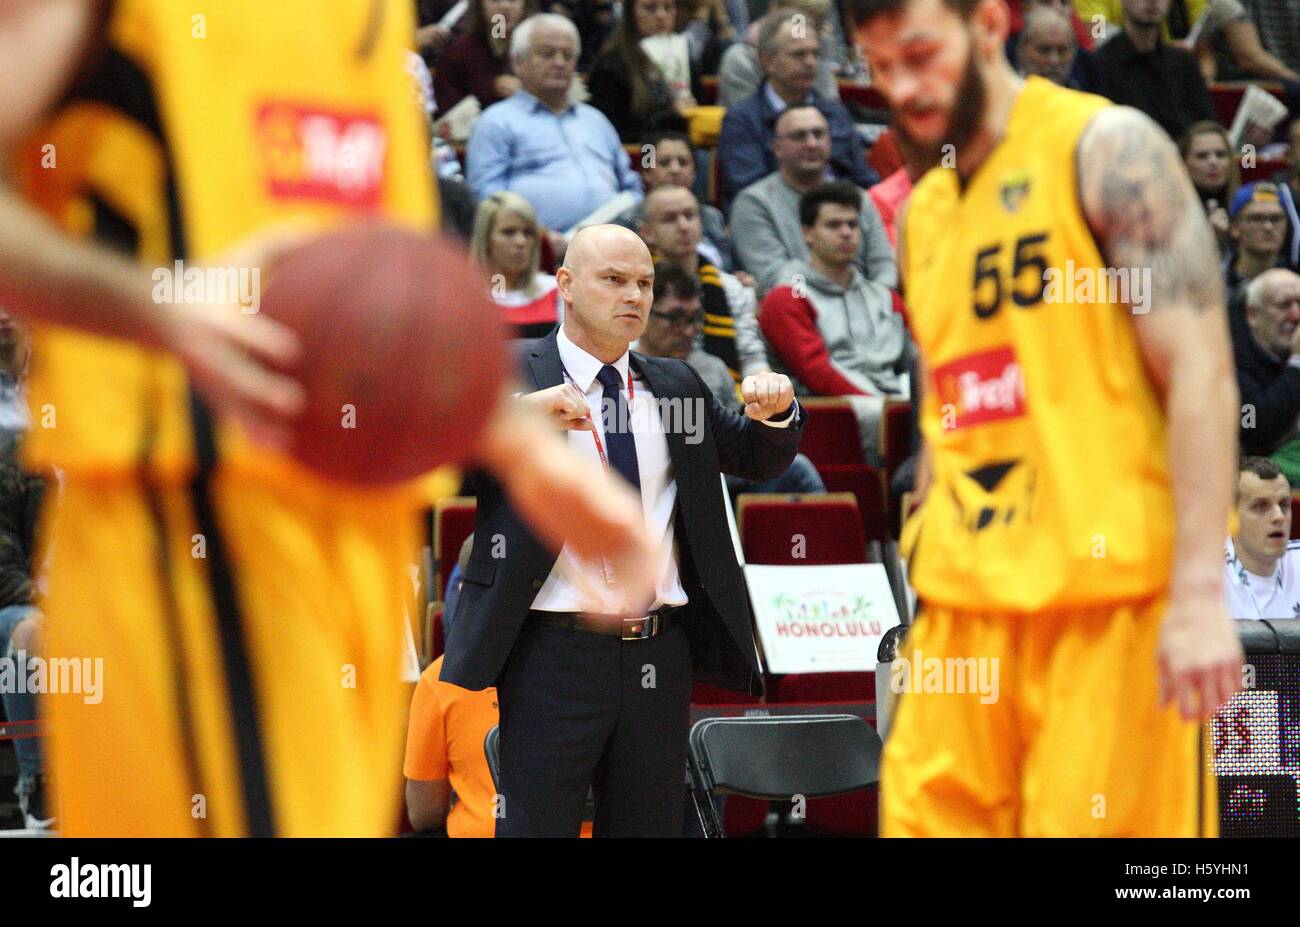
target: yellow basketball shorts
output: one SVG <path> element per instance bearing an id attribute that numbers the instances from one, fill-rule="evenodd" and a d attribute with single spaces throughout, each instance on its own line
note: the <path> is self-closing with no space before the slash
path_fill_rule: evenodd
<path id="1" fill-rule="evenodd" d="M 400 682 L 403 606 L 412 593 L 408 572 L 417 535 L 416 511 L 345 494 L 287 495 L 247 480 L 234 481 L 217 470 L 204 497 L 183 486 L 148 488 L 139 483 L 67 481 L 60 502 L 45 520 L 51 541 L 44 649 L 47 657 L 101 661 L 97 692 L 47 694 L 42 704 L 50 736 L 50 761 L 60 830 L 67 835 L 376 835 L 392 833 L 399 816 L 404 706 L 409 689 Z"/>
<path id="2" fill-rule="evenodd" d="M 1216 836 L 1218 799 L 1200 724 L 1183 721 L 1174 706 L 1158 707 L 1157 647 L 1164 601 L 1132 605 L 1025 615 L 989 615 L 926 605 L 902 647 L 890 681 L 900 699 L 881 763 L 882 836 Z"/>

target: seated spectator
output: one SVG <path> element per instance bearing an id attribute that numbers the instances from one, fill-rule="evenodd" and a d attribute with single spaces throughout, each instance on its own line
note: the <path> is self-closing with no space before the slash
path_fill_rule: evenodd
<path id="1" fill-rule="evenodd" d="M 674 131 L 653 132 L 646 140 L 647 156 L 643 161 L 642 178 L 647 192 L 664 183 L 679 186 L 694 191 L 696 178 L 696 151 L 686 134 Z M 722 211 L 706 203 L 699 203 L 703 234 L 700 250 L 708 260 L 727 273 L 734 270 L 733 250 Z M 615 217 L 613 222 L 635 231 L 639 229 L 644 200 Z"/>
<path id="2" fill-rule="evenodd" d="M 735 41 L 738 27 L 742 29 L 747 25 L 747 8 L 744 2 L 718 0 L 675 0 L 675 31 L 683 36 L 686 41 L 691 72 L 695 75 L 716 74 L 724 51 Z M 737 14 L 741 16 L 741 22 L 734 21 Z"/>
<path id="3" fill-rule="evenodd" d="M 770 369 L 765 347 L 755 319 L 756 297 L 753 290 L 708 262 L 700 251 L 702 233 L 698 202 L 690 191 L 682 187 L 662 184 L 646 196 L 639 233 L 651 250 L 657 265 L 664 263 L 676 264 L 696 278 L 700 285 L 706 318 L 700 345 L 704 351 L 722 360 L 735 382 L 739 383 L 744 377 Z"/>
<path id="4" fill-rule="evenodd" d="M 1219 123 L 1211 121 L 1202 121 L 1193 124 L 1178 140 L 1178 148 L 1211 226 L 1215 231 L 1221 253 L 1226 253 L 1231 244 L 1229 215 L 1227 210 L 1240 186 L 1240 175 L 1236 160 L 1233 156 L 1227 132 Z"/>
<path id="5" fill-rule="evenodd" d="M 1225 282 L 1229 294 L 1264 271 L 1283 264 L 1282 248 L 1286 235 L 1287 219 L 1276 185 L 1264 181 L 1243 185 L 1238 191 L 1229 206 L 1230 236 L 1233 247 L 1224 257 L 1223 267 Z"/>
<path id="6" fill-rule="evenodd" d="M 441 115 L 447 113 L 463 99 L 474 96 L 482 109 L 511 96 L 520 86 L 520 80 L 511 73 L 508 55 L 510 36 L 519 23 L 537 12 L 537 0 L 470 0 L 464 31 L 453 39 L 440 58 L 434 79 L 434 90 Z"/>
<path id="7" fill-rule="evenodd" d="M 1217 79 L 1259 77 L 1285 81 L 1296 79 L 1295 72 L 1264 47 L 1259 31 L 1250 13 L 1240 0 L 1183 0 L 1171 3 L 1160 27 L 1162 38 L 1167 42 L 1192 52 L 1198 60 L 1202 75 L 1207 82 Z M 1121 31 L 1124 20 L 1122 0 L 1075 0 L 1078 14 L 1089 21 L 1096 15 L 1105 18 L 1108 35 Z M 1256 0 L 1247 0 L 1253 6 Z"/>
<path id="8" fill-rule="evenodd" d="M 800 197 L 825 182 L 831 149 L 828 127 L 821 110 L 804 104 L 786 109 L 776 121 L 772 147 L 777 169 L 739 194 L 731 214 L 731 235 L 738 263 L 756 278 L 761 294 L 777 285 L 780 268 L 789 261 L 810 256 L 800 218 Z M 873 204 L 866 201 L 860 212 L 861 231 L 855 263 L 865 279 L 893 289 L 898 283 L 897 266 L 887 235 Z"/>
<path id="9" fill-rule="evenodd" d="M 15 673 L 28 674 L 31 669 L 27 660 L 40 655 L 39 637 L 42 618 L 34 603 L 36 593 L 34 580 L 36 527 L 43 491 L 42 479 L 24 473 L 18 464 L 12 446 L 0 455 L 0 658 L 7 660 Z M 26 829 L 47 829 L 53 826 L 54 813 L 42 755 L 41 740 L 35 737 L 23 737 L 13 741 L 18 767 L 18 779 L 15 790 Z M 2 695 L 5 714 L 10 722 L 31 722 L 37 720 L 37 693 L 8 686 Z"/>
<path id="10" fill-rule="evenodd" d="M 1300 115 L 1291 120 L 1288 133 L 1288 145 L 1286 155 L 1288 167 L 1276 173 L 1270 180 L 1277 185 L 1289 218 L 1290 234 L 1288 242 L 1284 243 L 1283 251 L 1286 262 L 1291 267 L 1300 269 Z"/>
<path id="11" fill-rule="evenodd" d="M 30 343 L 26 335 L 4 309 L 0 307 L 0 456 L 14 456 L 22 437 L 30 428 L 31 420 L 23 384 L 30 356 Z"/>
<path id="12" fill-rule="evenodd" d="M 1210 78 L 1224 81 L 1260 78 L 1289 82 L 1298 81 L 1300 73 L 1300 5 L 1291 0 L 1212 0 L 1213 8 L 1211 16 L 1221 23 L 1221 31 L 1211 38 L 1212 53 L 1204 59 Z M 1202 31 L 1207 35 L 1214 31 L 1208 26 Z"/>
<path id="13" fill-rule="evenodd" d="M 685 74 L 685 85 L 674 90 L 668 77 L 642 47 L 643 38 L 673 35 L 675 12 L 673 0 L 629 0 L 616 30 L 593 61 L 587 80 L 591 103 L 610 120 L 624 143 L 639 143 L 649 133 L 662 129 L 687 130 L 688 124 L 684 111 L 696 104 L 690 86 L 691 74 Z M 688 64 L 685 54 L 685 39 L 681 38 L 683 64 Z"/>
<path id="14" fill-rule="evenodd" d="M 579 49 L 578 34 L 572 22 L 556 14 L 538 14 L 517 26 L 511 40 L 511 59 L 522 86 L 513 96 L 485 109 L 471 132 L 467 152 L 469 184 L 480 201 L 503 189 L 519 193 L 535 207 L 542 226 L 566 234 L 596 209 L 624 191 L 640 199 L 643 189 L 613 126 L 595 107 L 570 101 L 569 90 Z"/>
<path id="15" fill-rule="evenodd" d="M 829 128 L 831 147 L 830 170 L 833 177 L 847 179 L 864 188 L 880 180 L 865 161 L 864 143 L 843 103 L 822 97 L 813 90 L 820 59 L 818 36 L 808 31 L 808 25 L 802 14 L 786 12 L 765 19 L 759 33 L 758 54 L 765 78 L 757 92 L 730 107 L 725 115 L 717 150 L 721 165 L 721 195 L 724 212 L 729 212 L 731 201 L 741 190 L 778 169 L 772 146 L 776 119 L 787 107 L 801 103 L 815 106 L 824 116 Z"/>
<path id="16" fill-rule="evenodd" d="M 1133 106 L 1150 116 L 1173 138 L 1177 138 L 1195 122 L 1215 119 L 1216 115 L 1208 90 L 1196 62 L 1190 53 L 1163 40 L 1160 31 L 1171 0 L 1123 0 L 1124 22 L 1122 31 L 1104 44 L 1096 53 L 1096 60 L 1102 76 L 1102 93 L 1117 103 Z"/>
<path id="17" fill-rule="evenodd" d="M 438 657 L 422 672 L 411 703 L 404 765 L 406 810 L 414 830 L 433 836 L 464 837 L 494 837 L 497 812 L 497 793 L 485 753 L 486 735 L 500 721 L 495 687 L 473 692 L 439 680 L 444 658 Z M 443 627 L 455 616 L 452 610 L 453 596 L 449 589 Z M 458 567 L 469 558 L 468 548 L 463 545 Z"/>
<path id="18" fill-rule="evenodd" d="M 1052 3 L 1041 3 L 1033 6 L 1025 16 L 1023 31 L 1008 40 L 1008 55 L 1023 76 L 1038 75 L 1059 85 L 1088 92 L 1100 91 L 1100 77 L 1089 52 L 1079 48 L 1070 18 Z"/>
<path id="19" fill-rule="evenodd" d="M 531 338 L 546 336 L 562 317 L 563 305 L 554 276 L 539 272 L 540 254 L 540 232 L 535 213 L 530 204 L 519 195 L 508 191 L 502 191 L 489 197 L 480 204 L 476 216 L 470 253 L 483 269 L 488 279 L 492 298 L 502 308 L 505 320 L 514 327 L 516 337 Z"/>
<path id="20" fill-rule="evenodd" d="M 1082 51 L 1091 52 L 1097 43 L 1092 30 L 1092 23 L 1084 20 L 1076 9 L 1073 0 L 1007 0 L 1007 5 L 1011 15 L 1010 27 L 1011 37 L 1007 46 L 1007 56 L 1009 61 L 1014 61 L 1014 38 L 1023 31 L 1025 20 L 1034 9 L 1044 7 L 1055 9 L 1067 17 L 1070 21 L 1077 47 Z"/>
<path id="21" fill-rule="evenodd" d="M 1285 474 L 1270 460 L 1258 456 L 1241 458 L 1238 469 L 1236 491 L 1237 531 L 1226 543 L 1224 577 L 1228 612 L 1236 619 L 1281 619 L 1300 618 L 1300 541 L 1290 541 L 1292 515 L 1291 502 L 1292 487 Z"/>
<path id="22" fill-rule="evenodd" d="M 698 348 L 697 341 L 705 326 L 705 312 L 698 279 L 676 264 L 660 264 L 655 271 L 654 299 L 645 330 L 635 346 L 636 350 L 646 355 L 682 359 L 693 368 L 721 406 L 743 414 L 743 404 L 736 384 L 722 360 Z M 825 492 L 825 487 L 812 462 L 800 453 L 785 472 L 775 479 L 761 483 L 727 475 L 727 483 L 732 496 L 745 492 L 782 493 L 802 493 Z"/>
<path id="23" fill-rule="evenodd" d="M 718 71 L 717 104 L 729 108 L 759 90 L 764 77 L 757 50 L 758 37 L 763 19 L 751 24 L 746 31 L 744 40 L 733 43 L 722 56 Z M 812 89 L 826 100 L 839 100 L 840 94 L 836 70 L 837 62 L 833 52 L 832 23 L 838 18 L 832 0 L 794 0 L 773 8 L 765 15 L 776 18 L 799 11 L 808 17 L 809 27 L 819 38 L 819 67 Z"/>
<path id="24" fill-rule="evenodd" d="M 1238 312 L 1232 312 L 1231 326 L 1235 363 L 1242 408 L 1240 442 L 1243 453 L 1271 457 L 1293 483 L 1300 481 L 1300 437 L 1297 433 L 1297 420 L 1300 415 L 1300 275 L 1285 269 L 1275 268 L 1263 272 L 1244 287 L 1244 317 Z"/>
<path id="25" fill-rule="evenodd" d="M 781 283 L 767 294 L 759 314 L 760 327 L 772 349 L 777 367 L 793 379 L 797 395 L 848 396 L 854 400 L 866 462 L 878 465 L 877 438 L 885 397 L 907 395 L 905 375 L 916 353 L 899 315 L 893 311 L 893 294 L 886 286 L 866 279 L 855 264 L 861 233 L 860 213 L 864 206 L 862 191 L 847 182 L 829 182 L 807 193 L 800 199 L 799 214 L 810 257 L 788 262 L 780 272 Z"/>

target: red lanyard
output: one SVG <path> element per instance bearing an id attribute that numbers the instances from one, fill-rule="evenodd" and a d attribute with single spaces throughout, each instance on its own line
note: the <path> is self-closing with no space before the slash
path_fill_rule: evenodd
<path id="1" fill-rule="evenodd" d="M 600 459 L 607 473 L 609 468 L 607 456 L 601 439 L 588 408 L 585 416 L 591 427 L 591 433 Z M 627 386 L 629 410 L 635 397 L 631 368 L 629 363 Z M 562 363 L 562 372 L 576 388 L 576 380 Z"/>

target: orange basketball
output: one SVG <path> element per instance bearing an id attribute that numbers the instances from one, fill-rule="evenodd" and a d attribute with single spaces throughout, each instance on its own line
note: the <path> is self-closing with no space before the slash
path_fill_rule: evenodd
<path id="1" fill-rule="evenodd" d="M 506 367 L 504 325 L 467 253 L 445 238 L 424 236 L 379 223 L 326 235 L 293 251 L 278 264 L 262 301 L 263 311 L 296 331 L 304 348 L 298 375 L 307 394 L 306 406 L 295 428 L 291 451 L 300 462 L 328 478 L 353 484 L 384 485 L 414 478 L 442 465 L 463 463 L 470 456 L 501 389 Z"/>

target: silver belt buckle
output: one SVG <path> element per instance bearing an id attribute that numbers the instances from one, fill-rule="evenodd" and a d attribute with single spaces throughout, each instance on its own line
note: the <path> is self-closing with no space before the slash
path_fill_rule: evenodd
<path id="1" fill-rule="evenodd" d="M 658 633 L 661 619 L 661 615 L 657 613 L 651 613 L 636 619 L 624 619 L 622 640 L 630 640 L 647 639 L 654 636 Z"/>

